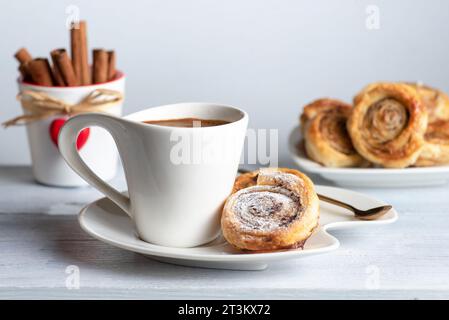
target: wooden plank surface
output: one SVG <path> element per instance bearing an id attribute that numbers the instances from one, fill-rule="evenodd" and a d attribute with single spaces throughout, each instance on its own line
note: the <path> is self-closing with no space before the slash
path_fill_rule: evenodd
<path id="1" fill-rule="evenodd" d="M 449 298 L 449 185 L 437 187 L 390 189 L 356 189 L 392 204 L 400 214 L 398 222 L 392 225 L 354 230 L 332 232 L 341 242 L 341 247 L 336 251 L 323 255 L 271 264 L 266 271 L 232 271 L 192 268 L 170 265 L 154 261 L 140 255 L 115 248 L 92 238 L 82 231 L 78 224 L 76 215 L 85 204 L 102 196 L 92 188 L 51 188 L 34 183 L 29 167 L 0 167 L 0 298 L 225 298 L 346 299 L 385 298 L 400 299 Z M 79 289 L 73 288 L 70 278 L 74 270 L 79 270 Z M 118 189 L 126 189 L 122 173 L 112 182 Z"/>

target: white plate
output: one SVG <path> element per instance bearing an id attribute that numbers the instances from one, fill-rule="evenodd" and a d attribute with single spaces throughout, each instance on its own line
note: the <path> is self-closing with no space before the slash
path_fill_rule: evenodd
<path id="1" fill-rule="evenodd" d="M 443 166 L 412 168 L 395 169 L 379 168 L 333 168 L 325 167 L 318 163 L 308 159 L 302 150 L 298 146 L 301 140 L 301 133 L 299 127 L 294 128 L 290 134 L 289 141 L 289 150 L 293 159 L 301 169 L 309 173 L 317 174 L 339 185 L 344 186 L 375 187 L 399 187 L 422 186 L 437 185 L 446 184 L 449 179 L 449 165 Z"/>
<path id="2" fill-rule="evenodd" d="M 329 252 L 339 247 L 339 241 L 326 231 L 333 229 L 354 228 L 392 223 L 397 220 L 397 212 L 393 209 L 378 220 L 370 221 L 363 221 L 355 219 L 349 211 L 323 202 L 320 203 L 320 226 L 307 241 L 303 249 L 296 249 L 265 253 L 241 253 L 231 246 L 221 237 L 208 244 L 193 248 L 177 248 L 154 245 L 140 240 L 136 233 L 133 223 L 123 211 L 105 197 L 86 206 L 79 214 L 79 222 L 82 228 L 93 237 L 117 247 L 139 253 L 160 261 L 181 265 L 198 267 L 243 270 L 261 270 L 266 268 L 268 263 L 281 260 L 297 258 Z M 386 204 L 363 194 L 343 189 L 323 186 L 316 186 L 317 192 L 350 203 L 362 210 Z"/>

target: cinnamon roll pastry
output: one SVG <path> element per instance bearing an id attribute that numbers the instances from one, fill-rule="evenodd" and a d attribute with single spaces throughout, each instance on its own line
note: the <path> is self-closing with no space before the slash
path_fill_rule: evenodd
<path id="1" fill-rule="evenodd" d="M 358 104 L 363 96 L 364 95 L 371 90 L 377 86 L 382 84 L 386 84 L 390 82 L 375 82 L 367 85 L 359 92 L 354 96 L 353 100 L 353 104 L 356 105 Z"/>
<path id="2" fill-rule="evenodd" d="M 223 234 L 226 240 L 235 247 L 243 250 L 258 251 L 268 251 L 293 248 L 302 248 L 304 244 L 318 225 L 319 217 L 319 201 L 312 182 L 307 176 L 296 170 L 277 168 L 270 168 L 240 175 L 236 180 L 233 192 L 226 202 L 223 211 L 221 222 Z"/>
<path id="3" fill-rule="evenodd" d="M 305 106 L 302 114 L 300 118 L 301 128 L 303 133 L 305 150 L 308 157 L 317 162 L 328 167 L 353 167 L 360 166 L 366 162 L 357 152 L 354 148 L 346 128 L 346 123 L 348 118 L 352 111 L 352 106 L 338 100 L 332 99 L 319 99 Z"/>
<path id="4" fill-rule="evenodd" d="M 420 83 L 402 82 L 416 90 L 422 101 L 427 111 L 428 115 L 428 122 L 431 123 L 435 121 L 442 120 L 449 120 L 449 96 L 443 92 L 439 90 L 425 85 Z M 363 95 L 363 94 L 367 92 L 376 86 L 381 83 L 372 83 L 365 87 L 359 94 L 355 96 L 354 100 L 354 104 L 358 103 Z M 400 82 L 396 83 L 400 85 Z"/>
<path id="5" fill-rule="evenodd" d="M 414 164 L 421 152 L 424 145 L 424 136 L 427 125 L 427 112 L 416 90 L 405 84 L 387 83 L 378 83 L 372 85 L 356 97 L 356 104 L 348 120 L 347 127 L 352 141 L 356 150 L 365 158 L 378 165 L 389 168 L 403 168 Z"/>
<path id="6" fill-rule="evenodd" d="M 429 124 L 427 128 L 425 135 L 425 140 L 426 142 L 422 151 L 418 159 L 415 164 L 415 166 L 430 166 L 444 164 L 449 164 L 449 121 L 438 120 Z"/>
<path id="7" fill-rule="evenodd" d="M 419 83 L 406 83 L 416 90 L 421 98 L 423 103 L 427 110 L 428 114 L 428 122 L 432 123 L 439 120 L 449 120 L 449 96 L 441 91 Z"/>

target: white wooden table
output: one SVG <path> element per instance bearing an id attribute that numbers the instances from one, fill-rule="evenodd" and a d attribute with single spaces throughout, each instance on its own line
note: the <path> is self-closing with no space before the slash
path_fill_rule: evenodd
<path id="1" fill-rule="evenodd" d="M 0 298 L 157 298 L 161 299 L 188 298 L 224 298 L 249 299 L 254 298 L 317 299 L 414 298 L 449 298 L 449 186 L 400 189 L 357 189 L 392 204 L 400 214 L 399 221 L 393 225 L 350 231 L 341 231 L 332 233 L 341 240 L 341 247 L 336 251 L 323 255 L 271 264 L 266 271 L 233 271 L 189 268 L 160 263 L 137 254 L 119 249 L 95 240 L 81 230 L 77 221 L 77 213 L 85 204 L 102 196 L 90 187 L 69 189 L 44 187 L 33 182 L 30 167 L 0 167 Z M 120 189 L 126 189 L 122 173 L 113 182 Z M 79 269 L 79 290 L 73 281 Z"/>

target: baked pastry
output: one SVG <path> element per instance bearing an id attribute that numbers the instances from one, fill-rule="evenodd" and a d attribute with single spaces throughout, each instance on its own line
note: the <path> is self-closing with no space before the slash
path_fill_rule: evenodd
<path id="1" fill-rule="evenodd" d="M 307 176 L 296 170 L 277 168 L 269 168 L 240 175 L 236 180 L 233 192 L 227 200 L 224 206 L 221 222 L 223 235 L 228 242 L 237 248 L 244 250 L 257 251 L 268 251 L 293 248 L 302 248 L 304 244 L 318 225 L 319 215 L 319 201 L 312 182 Z"/>
<path id="2" fill-rule="evenodd" d="M 415 166 L 430 166 L 444 164 L 449 164 L 449 121 L 438 120 L 429 124 L 426 131 L 425 136 L 425 140 L 426 142 L 422 151 L 419 156 L 418 160 L 416 161 Z"/>
<path id="3" fill-rule="evenodd" d="M 414 164 L 421 152 L 424 145 L 424 136 L 427 125 L 427 112 L 417 92 L 409 85 L 397 83 L 375 83 L 366 88 L 355 98 L 356 104 L 348 120 L 347 128 L 355 149 L 365 158 L 374 163 L 387 168 L 403 168 Z"/>
<path id="4" fill-rule="evenodd" d="M 354 106 L 358 104 L 363 96 L 364 95 L 378 85 L 382 83 L 380 82 L 374 82 L 376 83 L 371 83 L 367 85 L 354 96 L 353 100 L 353 104 Z M 385 83 L 387 83 L 386 81 Z"/>
<path id="5" fill-rule="evenodd" d="M 443 92 L 439 90 L 425 85 L 420 83 L 402 82 L 416 90 L 422 101 L 428 113 L 428 124 L 439 120 L 449 120 L 449 96 Z M 355 96 L 354 100 L 354 104 L 357 104 L 360 100 L 361 96 L 366 92 L 370 90 L 379 83 L 373 83 L 365 87 L 359 94 Z M 397 84 L 401 84 L 398 81 Z"/>
<path id="6" fill-rule="evenodd" d="M 417 91 L 421 98 L 427 110 L 428 114 L 428 122 L 432 123 L 439 120 L 449 120 L 449 97 L 445 93 L 441 91 L 427 86 L 419 83 L 406 83 L 412 87 Z"/>
<path id="7" fill-rule="evenodd" d="M 302 114 L 300 118 L 301 128 L 304 139 L 304 145 L 307 156 L 313 160 L 327 167 L 354 167 L 361 166 L 366 162 L 357 152 L 354 148 L 346 128 L 346 123 L 348 118 L 352 111 L 352 106 L 338 100 L 332 99 L 319 99 L 305 106 Z"/>

